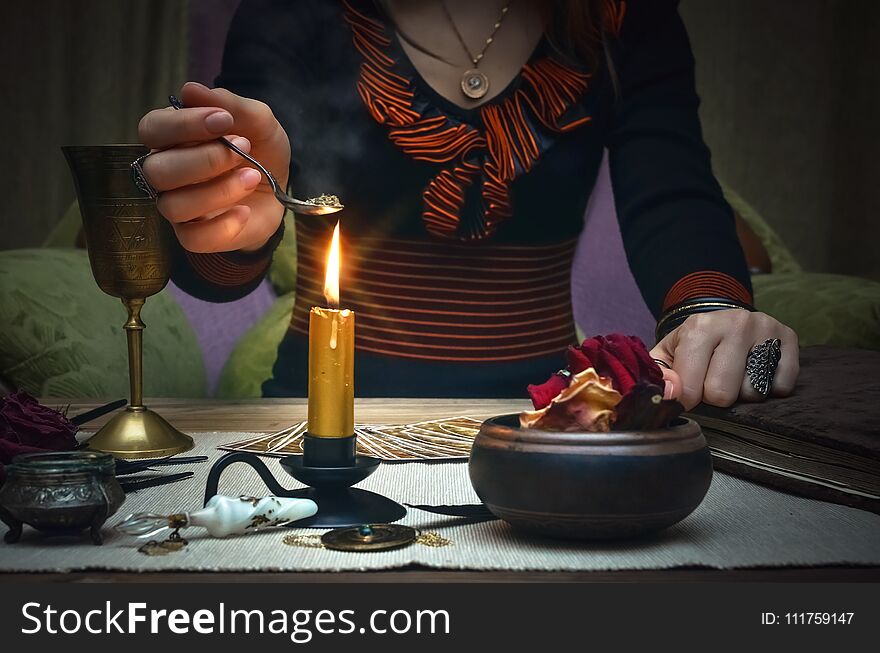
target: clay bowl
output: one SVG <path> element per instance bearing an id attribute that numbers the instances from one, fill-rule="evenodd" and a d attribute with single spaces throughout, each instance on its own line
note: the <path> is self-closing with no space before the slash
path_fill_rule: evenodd
<path id="1" fill-rule="evenodd" d="M 577 539 L 612 539 L 638 537 L 659 531 L 684 519 L 701 503 L 711 483 L 712 463 L 706 441 L 698 425 L 692 420 L 680 418 L 670 428 L 654 431 L 595 433 L 553 432 L 520 428 L 518 415 L 512 414 L 491 418 L 483 423 L 474 443 L 469 464 L 470 479 L 476 492 L 493 514 L 518 529 L 553 537 Z"/>

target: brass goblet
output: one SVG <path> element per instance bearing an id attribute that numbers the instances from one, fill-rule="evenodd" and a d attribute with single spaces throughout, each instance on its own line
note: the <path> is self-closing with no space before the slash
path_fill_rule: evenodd
<path id="1" fill-rule="evenodd" d="M 143 331 L 145 326 L 139 315 L 146 298 L 160 292 L 169 281 L 171 270 L 171 248 L 174 236 L 170 226 L 157 210 L 155 202 L 133 183 L 130 167 L 131 162 L 149 151 L 142 145 L 63 146 L 74 180 L 83 222 L 92 272 L 99 287 L 107 294 L 121 299 L 129 314 L 124 327 L 127 335 L 131 400 L 127 408 L 113 418 L 88 440 L 88 447 L 128 459 L 163 457 L 189 450 L 194 444 L 192 438 L 178 431 L 159 415 L 143 405 Z"/>

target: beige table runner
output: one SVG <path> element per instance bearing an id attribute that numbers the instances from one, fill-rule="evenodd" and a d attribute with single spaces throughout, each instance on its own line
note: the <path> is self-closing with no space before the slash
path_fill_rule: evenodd
<path id="1" fill-rule="evenodd" d="M 192 544 L 181 552 L 161 557 L 147 557 L 136 550 L 141 541 L 105 530 L 105 545 L 93 546 L 88 539 L 46 538 L 27 528 L 19 544 L 0 544 L 0 571 L 41 571 L 58 572 L 88 570 L 144 571 L 347 571 L 393 569 L 415 564 L 438 569 L 575 571 L 672 568 L 683 566 L 700 566 L 723 569 L 748 567 L 829 565 L 833 564 L 880 565 L 880 515 L 787 495 L 717 472 L 704 503 L 686 520 L 652 539 L 625 543 L 582 543 L 550 540 L 519 534 L 500 521 L 444 528 L 452 520 L 412 509 L 402 523 L 436 531 L 454 541 L 450 546 L 435 548 L 417 545 L 394 551 L 374 553 L 350 553 L 286 546 L 282 540 L 288 533 L 316 533 L 307 529 L 281 529 L 221 540 L 198 537 L 195 530 L 186 533 Z M 474 503 L 478 500 L 469 483 L 466 463 L 387 463 L 358 487 L 380 492 L 401 502 L 432 504 Z M 120 512 L 107 522 L 112 525 L 128 513 L 146 510 L 162 512 L 200 508 L 210 462 L 186 467 L 196 470 L 195 477 L 169 486 L 148 489 L 129 495 Z M 220 493 L 265 495 L 261 481 L 251 469 L 238 463 L 228 468 L 221 479 Z M 246 433 L 198 433 L 194 454 L 208 454 L 212 462 L 222 454 L 215 446 L 246 437 Z M 276 460 L 264 459 L 280 481 L 287 487 L 300 486 L 282 471 Z"/>

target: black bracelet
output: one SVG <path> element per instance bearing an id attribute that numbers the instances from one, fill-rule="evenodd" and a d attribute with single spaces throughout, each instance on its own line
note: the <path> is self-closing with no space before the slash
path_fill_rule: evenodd
<path id="1" fill-rule="evenodd" d="M 727 298 L 715 297 L 700 297 L 691 299 L 675 305 L 666 310 L 658 321 L 654 336 L 658 342 L 680 325 L 689 317 L 696 314 L 716 311 L 720 310 L 741 309 L 755 312 L 754 307 L 739 301 Z"/>

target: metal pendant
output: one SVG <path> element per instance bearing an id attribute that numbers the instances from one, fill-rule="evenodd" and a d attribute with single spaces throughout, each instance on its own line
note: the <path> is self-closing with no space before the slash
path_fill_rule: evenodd
<path id="1" fill-rule="evenodd" d="M 336 529 L 328 532 L 321 536 L 321 541 L 325 548 L 344 551 L 373 551 L 395 549 L 414 543 L 417 537 L 416 530 L 408 526 L 393 524 L 366 524 L 361 526 Z"/>
<path id="2" fill-rule="evenodd" d="M 472 99 L 479 99 L 487 94 L 489 87 L 489 81 L 486 75 L 477 69 L 470 69 L 463 74 L 461 80 L 461 88 L 464 95 Z"/>

